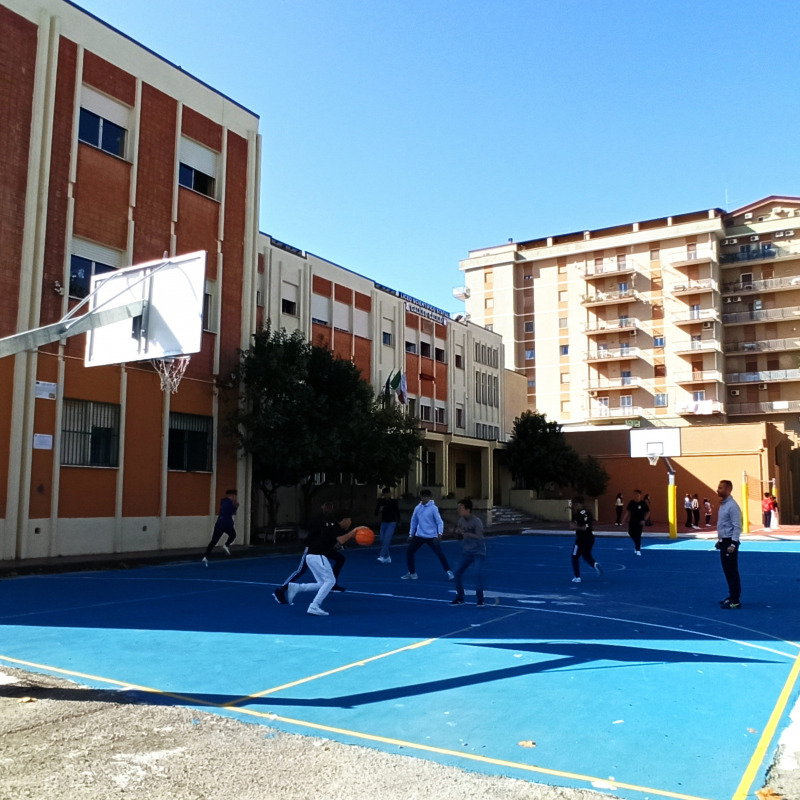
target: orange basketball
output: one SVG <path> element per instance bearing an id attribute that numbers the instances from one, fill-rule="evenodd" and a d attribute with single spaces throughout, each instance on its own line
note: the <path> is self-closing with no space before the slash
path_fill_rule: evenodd
<path id="1" fill-rule="evenodd" d="M 360 545 L 367 546 L 373 544 L 375 536 L 373 530 L 366 526 L 360 526 L 355 529 L 355 540 Z"/>

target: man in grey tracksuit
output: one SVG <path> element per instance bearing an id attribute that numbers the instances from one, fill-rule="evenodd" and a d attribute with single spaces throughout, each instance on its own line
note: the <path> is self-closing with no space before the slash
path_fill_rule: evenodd
<path id="1" fill-rule="evenodd" d="M 426 543 L 435 552 L 449 580 L 454 580 L 454 574 L 451 570 L 439 542 L 444 530 L 444 525 L 438 509 L 433 501 L 430 490 L 424 488 L 420 493 L 420 502 L 414 510 L 411 520 L 407 553 L 408 574 L 401 576 L 405 580 L 416 580 L 418 576 L 415 570 L 415 553 Z"/>

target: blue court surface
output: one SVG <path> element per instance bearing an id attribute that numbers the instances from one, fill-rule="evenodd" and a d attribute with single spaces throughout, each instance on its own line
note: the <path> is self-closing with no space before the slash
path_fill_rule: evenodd
<path id="1" fill-rule="evenodd" d="M 393 564 L 378 564 L 376 548 L 349 547 L 341 580 L 348 590 L 326 598 L 327 619 L 305 613 L 313 594 L 299 594 L 294 606 L 276 604 L 270 592 L 297 564 L 298 555 L 227 559 L 216 555 L 209 568 L 186 562 L 128 570 L 70 573 L 0 580 L 0 664 L 64 676 L 91 686 L 139 692 L 147 702 L 189 705 L 290 732 L 313 735 L 431 760 L 479 772 L 563 786 L 600 790 L 622 798 L 743 799 L 759 788 L 799 690 L 800 543 L 747 541 L 741 550 L 742 610 L 720 610 L 718 603 L 727 593 L 714 542 L 647 539 L 640 558 L 626 538 L 598 538 L 594 553 L 605 569 L 602 578 L 584 563 L 582 584 L 571 583 L 570 536 L 498 536 L 489 540 L 486 573 L 488 607 L 475 607 L 470 571 L 466 575 L 467 604 L 451 607 L 454 588 L 427 547 L 417 554 L 418 581 L 405 581 L 405 546 L 392 548 Z M 459 542 L 443 543 L 452 566 L 458 562 Z"/>

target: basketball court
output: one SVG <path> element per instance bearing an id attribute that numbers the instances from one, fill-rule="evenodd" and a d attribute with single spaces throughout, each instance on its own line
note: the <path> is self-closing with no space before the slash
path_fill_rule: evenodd
<path id="1" fill-rule="evenodd" d="M 630 541 L 621 537 L 598 538 L 594 553 L 605 569 L 602 578 L 584 568 L 582 585 L 571 584 L 570 536 L 491 537 L 486 569 L 488 607 L 477 608 L 466 572 L 467 605 L 452 607 L 453 589 L 428 551 L 418 553 L 419 581 L 404 581 L 404 546 L 393 546 L 390 566 L 377 563 L 377 547 L 349 547 L 342 580 L 349 590 L 328 596 L 324 604 L 331 617 L 309 617 L 302 594 L 293 606 L 275 604 L 270 591 L 294 568 L 297 556 L 228 559 L 216 553 L 208 570 L 197 561 L 126 570 L 23 577 L 0 581 L 0 664 L 67 677 L 87 685 L 139 693 L 146 703 L 185 704 L 249 722 L 436 761 L 474 771 L 563 786 L 598 790 L 623 798 L 740 799 L 759 788 L 799 689 L 800 655 L 797 632 L 799 542 L 747 542 L 742 550 L 743 609 L 722 611 L 716 602 L 726 593 L 718 555 L 709 541 L 647 538 L 642 558 L 634 558 Z M 456 563 L 459 542 L 443 543 L 450 562 Z"/>

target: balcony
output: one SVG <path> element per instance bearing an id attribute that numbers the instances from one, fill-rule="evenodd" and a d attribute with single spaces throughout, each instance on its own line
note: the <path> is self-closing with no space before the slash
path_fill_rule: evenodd
<path id="1" fill-rule="evenodd" d="M 755 341 L 726 342 L 724 350 L 726 354 L 746 353 L 770 351 L 784 351 L 800 349 L 800 338 L 791 338 L 771 339 Z"/>
<path id="2" fill-rule="evenodd" d="M 718 291 L 718 286 L 717 281 L 712 278 L 697 280 L 674 284 L 669 288 L 673 296 L 680 296 L 709 291 Z"/>
<path id="3" fill-rule="evenodd" d="M 677 402 L 675 405 L 675 413 L 683 415 L 707 415 L 724 413 L 724 407 L 721 401 L 715 400 L 703 400 L 701 401 L 693 401 Z"/>
<path id="4" fill-rule="evenodd" d="M 697 371 L 679 372 L 674 375 L 674 380 L 676 384 L 688 384 L 716 382 L 720 382 L 724 379 L 722 373 L 718 370 L 701 370 Z"/>
<path id="5" fill-rule="evenodd" d="M 725 253 L 720 256 L 720 265 L 726 265 L 744 263 L 768 259 L 776 259 L 796 257 L 800 254 L 800 247 L 796 246 L 784 247 L 772 244 L 768 246 L 759 247 L 757 245 L 750 250 L 733 253 Z"/>
<path id="6" fill-rule="evenodd" d="M 470 297 L 471 293 L 469 287 L 465 286 L 457 286 L 459 287 L 454 287 L 452 291 L 454 298 L 459 300 L 464 301 Z"/>
<path id="7" fill-rule="evenodd" d="M 596 320 L 595 322 L 583 323 L 581 327 L 583 332 L 588 335 L 624 330 L 635 330 L 640 328 L 640 320 L 635 317 L 626 317 L 614 320 Z"/>
<path id="8" fill-rule="evenodd" d="M 764 383 L 778 381 L 786 382 L 800 380 L 800 369 L 787 369 L 783 370 L 773 370 L 739 373 L 730 373 L 725 375 L 725 382 L 729 384 Z"/>
<path id="9" fill-rule="evenodd" d="M 673 344 L 673 353 L 678 354 L 705 352 L 721 352 L 722 346 L 720 341 L 712 338 L 707 339 L 693 340 Z"/>
<path id="10" fill-rule="evenodd" d="M 585 264 L 580 270 L 581 277 L 587 280 L 612 276 L 620 276 L 633 274 L 640 269 L 638 263 L 628 256 L 622 259 L 612 258 L 603 259 L 602 263 L 597 263 Z"/>
<path id="11" fill-rule="evenodd" d="M 690 324 L 703 321 L 711 321 L 718 322 L 720 318 L 718 310 L 710 307 L 705 309 L 691 309 L 684 311 L 673 313 L 671 317 L 673 324 L 678 325 Z"/>
<path id="12" fill-rule="evenodd" d="M 621 419 L 635 418 L 644 416 L 644 411 L 642 407 L 636 406 L 630 406 L 609 408 L 609 407 L 596 404 L 586 410 L 586 419 Z"/>
<path id="13" fill-rule="evenodd" d="M 726 412 L 730 415 L 779 413 L 796 412 L 800 411 L 800 400 L 784 401 L 778 401 L 758 403 L 728 403 Z"/>
<path id="14" fill-rule="evenodd" d="M 800 276 L 796 275 L 777 278 L 744 282 L 723 283 L 722 291 L 722 295 L 755 293 L 780 290 L 785 289 L 800 288 Z"/>
<path id="15" fill-rule="evenodd" d="M 800 316 L 800 306 L 791 306 L 791 307 L 768 309 L 763 310 L 722 314 L 722 323 L 726 325 L 731 324 L 738 324 L 755 323 L 764 321 L 783 320 L 792 320 L 796 321 Z"/>
<path id="16" fill-rule="evenodd" d="M 638 387 L 642 385 L 642 379 L 637 376 L 625 376 L 627 377 L 591 379 L 584 381 L 584 385 L 585 391 L 590 392 L 630 388 L 631 387 Z"/>
<path id="17" fill-rule="evenodd" d="M 582 295 L 582 305 L 586 307 L 597 305 L 604 305 L 635 301 L 638 297 L 638 293 L 632 289 L 619 291 L 597 292 L 590 295 Z"/>
<path id="18" fill-rule="evenodd" d="M 673 266 L 678 268 L 692 266 L 705 262 L 709 263 L 716 260 L 716 251 L 710 248 L 704 248 L 696 252 L 688 252 L 684 255 L 665 259 Z"/>
<path id="19" fill-rule="evenodd" d="M 583 360 L 588 363 L 597 362 L 604 362 L 620 360 L 628 360 L 640 357 L 641 353 L 640 349 L 636 347 L 623 347 L 617 348 L 599 349 L 583 353 Z"/>

